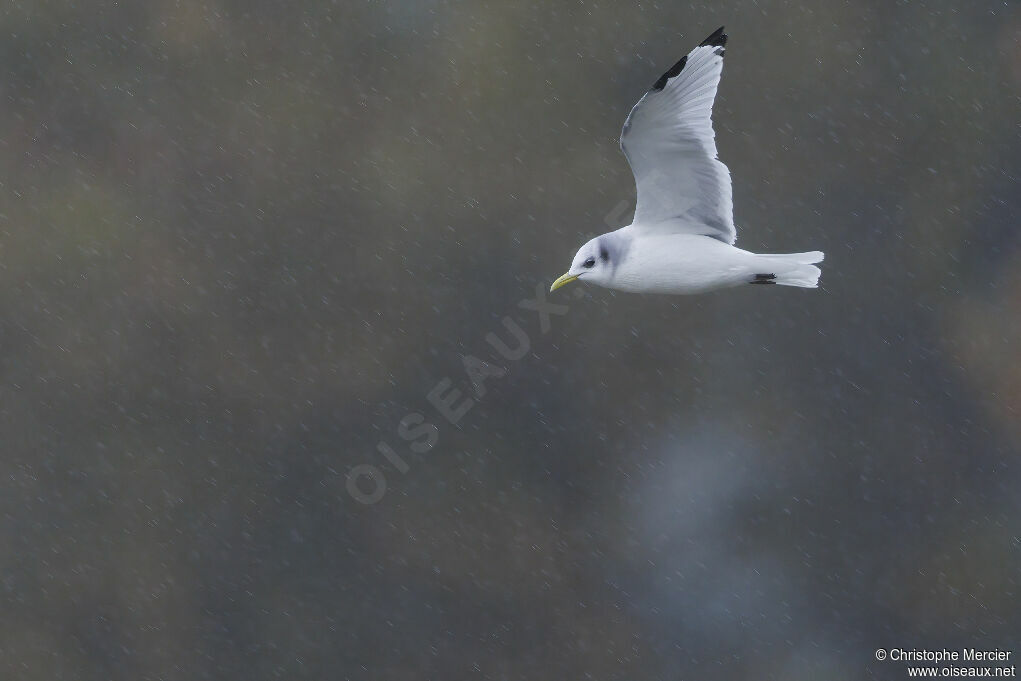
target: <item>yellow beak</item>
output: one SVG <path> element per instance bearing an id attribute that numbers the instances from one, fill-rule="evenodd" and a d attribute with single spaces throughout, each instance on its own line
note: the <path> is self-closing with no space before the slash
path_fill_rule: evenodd
<path id="1" fill-rule="evenodd" d="M 551 293 L 557 289 L 578 279 L 578 276 L 566 273 L 554 281 L 550 289 Z"/>

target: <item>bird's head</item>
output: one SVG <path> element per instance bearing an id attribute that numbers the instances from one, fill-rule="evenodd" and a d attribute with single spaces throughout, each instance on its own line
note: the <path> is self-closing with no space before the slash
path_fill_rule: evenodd
<path id="1" fill-rule="evenodd" d="M 575 256 L 569 270 L 553 282 L 550 291 L 552 292 L 561 287 L 576 280 L 583 280 L 591 283 L 602 284 L 608 282 L 612 275 L 614 262 L 613 254 L 615 250 L 609 235 L 604 235 L 591 240 L 581 247 Z"/>

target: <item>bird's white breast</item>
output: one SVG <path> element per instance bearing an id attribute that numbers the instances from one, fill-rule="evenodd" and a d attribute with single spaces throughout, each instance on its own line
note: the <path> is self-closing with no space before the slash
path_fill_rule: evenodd
<path id="1" fill-rule="evenodd" d="M 631 239 L 624 254 L 606 285 L 610 288 L 632 292 L 695 293 L 747 283 L 753 269 L 752 254 L 709 237 L 689 234 L 639 235 Z"/>

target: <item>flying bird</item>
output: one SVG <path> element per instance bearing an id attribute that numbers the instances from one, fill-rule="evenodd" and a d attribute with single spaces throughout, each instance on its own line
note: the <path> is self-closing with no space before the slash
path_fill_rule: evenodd
<path id="1" fill-rule="evenodd" d="M 816 288 L 824 254 L 819 251 L 790 254 L 756 254 L 735 247 L 736 231 L 733 219 L 732 189 L 729 169 L 718 159 L 710 115 L 721 75 L 727 37 L 722 26 L 662 75 L 633 108 L 623 126 L 620 143 L 637 183 L 637 203 L 632 224 L 592 239 L 579 249 L 568 271 L 552 283 L 551 292 L 576 280 L 624 291 L 654 293 L 689 294 L 747 284 L 771 284 Z"/>

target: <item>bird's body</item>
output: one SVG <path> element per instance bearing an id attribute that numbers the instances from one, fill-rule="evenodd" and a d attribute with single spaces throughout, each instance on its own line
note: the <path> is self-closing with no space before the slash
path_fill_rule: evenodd
<path id="1" fill-rule="evenodd" d="M 711 122 L 711 110 L 721 73 L 726 36 L 721 27 L 665 73 L 633 108 L 624 125 L 620 143 L 634 174 L 639 195 L 633 224 L 593 239 L 580 248 L 569 271 L 553 283 L 552 290 L 577 279 L 614 289 L 633 292 L 687 294 L 747 284 L 772 284 L 816 288 L 820 270 L 813 264 L 823 260 L 822 252 L 768 255 L 757 254 L 736 248 L 729 169 L 718 159 Z"/>
<path id="2" fill-rule="evenodd" d="M 820 252 L 772 255 L 758 254 L 740 249 L 714 238 L 690 233 L 654 233 L 648 236 L 641 225 L 630 225 L 593 240 L 596 252 L 605 241 L 604 249 L 610 254 L 619 253 L 619 258 L 609 257 L 610 266 L 603 275 L 594 277 L 590 280 L 605 287 L 628 292 L 691 294 L 752 283 L 809 286 L 815 285 L 820 270 L 812 265 L 824 257 Z"/>

